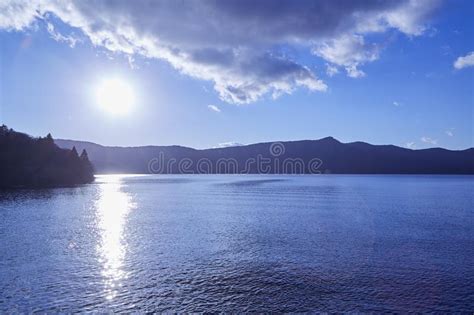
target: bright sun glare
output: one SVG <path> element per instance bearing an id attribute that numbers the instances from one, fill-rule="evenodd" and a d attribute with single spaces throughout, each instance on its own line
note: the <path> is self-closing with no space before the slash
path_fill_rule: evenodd
<path id="1" fill-rule="evenodd" d="M 117 78 L 103 80 L 97 87 L 96 96 L 97 104 L 103 109 L 109 113 L 119 115 L 124 115 L 130 112 L 134 104 L 135 98 L 133 91 L 130 85 L 126 82 L 122 80 Z"/>

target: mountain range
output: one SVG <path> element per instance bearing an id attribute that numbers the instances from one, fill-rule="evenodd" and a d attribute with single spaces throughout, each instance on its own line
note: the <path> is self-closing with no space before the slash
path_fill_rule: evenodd
<path id="1" fill-rule="evenodd" d="M 122 147 L 103 146 L 95 143 L 60 139 L 54 141 L 58 146 L 67 149 L 87 150 L 90 159 L 95 168 L 96 173 L 133 173 L 138 174 L 159 173 L 166 174 L 189 173 L 261 173 L 276 174 L 280 173 L 303 174 L 331 173 L 338 174 L 474 174 L 474 148 L 463 150 L 449 150 L 441 148 L 435 148 L 415 150 L 389 145 L 374 145 L 362 142 L 342 143 L 331 136 L 317 140 L 310 140 L 262 143 L 232 147 L 205 149 L 196 149 L 179 146 L 156 146 Z"/>

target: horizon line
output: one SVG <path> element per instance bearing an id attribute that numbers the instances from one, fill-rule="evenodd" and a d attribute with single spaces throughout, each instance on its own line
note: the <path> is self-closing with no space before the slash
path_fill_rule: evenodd
<path id="1" fill-rule="evenodd" d="M 327 136 L 322 138 L 316 139 L 285 140 L 268 141 L 258 142 L 246 144 L 241 144 L 233 146 L 218 147 L 198 148 L 178 144 L 164 145 L 155 144 L 139 145 L 105 145 L 97 143 L 92 141 L 59 138 L 55 139 L 53 136 L 54 141 L 65 141 L 78 142 L 90 144 L 108 148 L 127 148 L 166 147 L 177 147 L 189 149 L 199 151 L 212 150 L 227 149 L 239 147 L 245 147 L 257 145 L 261 145 L 277 143 L 309 142 L 321 141 L 327 139 L 331 139 L 341 144 L 353 144 L 357 143 L 364 144 L 372 146 L 391 146 L 411 151 L 418 151 L 438 149 L 450 151 L 466 151 L 474 148 L 474 147 L 469 147 L 462 149 L 450 149 L 438 146 L 439 147 L 419 148 L 409 148 L 393 144 L 375 144 L 368 142 L 357 140 L 359 141 L 343 142 L 331 136 Z"/>

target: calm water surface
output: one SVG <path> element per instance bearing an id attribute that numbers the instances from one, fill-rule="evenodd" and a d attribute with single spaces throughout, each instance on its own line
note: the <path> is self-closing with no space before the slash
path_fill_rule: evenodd
<path id="1" fill-rule="evenodd" d="M 458 176 L 200 176 L 173 176 L 102 176 L 92 185 L 77 188 L 30 191 L 0 192 L 0 312 L 109 311 L 260 311 L 292 312 L 299 311 L 447 311 L 474 312 L 474 178 Z"/>

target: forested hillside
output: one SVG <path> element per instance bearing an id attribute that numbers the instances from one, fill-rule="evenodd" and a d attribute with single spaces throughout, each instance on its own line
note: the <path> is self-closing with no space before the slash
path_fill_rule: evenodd
<path id="1" fill-rule="evenodd" d="M 79 157 L 76 148 L 68 149 L 62 149 L 57 146 L 50 134 L 43 138 L 33 138 L 26 134 L 17 132 L 4 125 L 0 127 L 0 188 L 17 188 L 26 187 L 30 188 L 72 186 L 78 184 L 90 183 L 94 180 L 93 169 L 88 157 L 87 153 L 84 149 Z"/>

